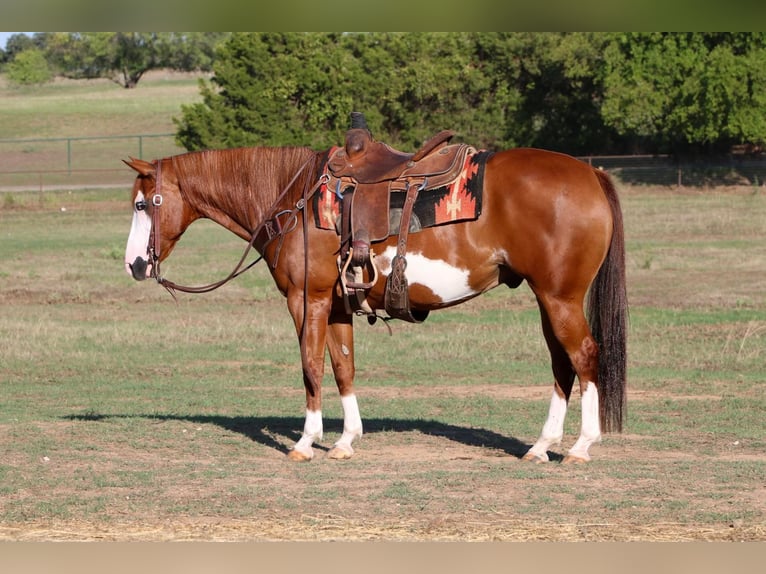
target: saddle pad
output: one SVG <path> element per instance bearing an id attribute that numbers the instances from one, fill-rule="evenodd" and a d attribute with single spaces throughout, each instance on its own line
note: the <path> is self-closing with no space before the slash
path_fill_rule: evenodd
<path id="1" fill-rule="evenodd" d="M 457 179 L 450 184 L 438 188 L 421 190 L 418 194 L 414 207 L 414 214 L 422 228 L 478 218 L 481 213 L 484 167 L 492 152 L 482 150 L 467 156 L 463 169 Z M 335 189 L 330 188 L 325 184 L 320 187 L 314 198 L 315 224 L 322 229 L 336 230 L 336 221 L 340 215 L 340 201 Z M 405 200 L 406 192 L 391 192 L 388 211 L 401 211 Z M 398 233 L 398 229 L 391 230 L 392 235 Z M 327 165 L 323 173 L 327 173 Z"/>

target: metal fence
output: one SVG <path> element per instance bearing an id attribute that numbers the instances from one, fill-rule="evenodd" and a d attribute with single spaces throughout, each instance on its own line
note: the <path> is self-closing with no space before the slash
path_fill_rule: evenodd
<path id="1" fill-rule="evenodd" d="M 178 146 L 172 133 L 109 136 L 24 139 L 0 139 L 0 191 L 40 191 L 56 189 L 75 189 L 99 187 L 130 187 L 135 174 L 123 164 L 122 160 L 132 157 L 149 160 L 182 153 L 183 149 Z M 578 158 L 594 166 L 603 168 L 620 182 L 627 185 L 645 185 L 675 187 L 763 186 L 766 181 L 766 159 L 757 156 L 735 155 L 715 161 L 695 162 L 678 162 L 668 156 L 633 155 L 629 156 L 588 156 Z"/>
<path id="2" fill-rule="evenodd" d="M 18 191 L 33 190 L 42 191 L 46 189 L 131 186 L 135 174 L 123 164 L 121 160 L 130 158 L 153 159 L 177 154 L 185 151 L 175 143 L 175 134 L 169 133 L 152 134 L 82 137 L 18 139 L 0 139 L 0 191 Z"/>
<path id="3" fill-rule="evenodd" d="M 701 188 L 723 186 L 763 186 L 766 181 L 766 158 L 757 156 L 735 155 L 714 160 L 698 161 L 678 161 L 669 156 L 632 155 L 633 156 L 591 156 L 579 158 L 594 166 L 603 168 L 619 181 L 628 185 L 642 185 Z"/>

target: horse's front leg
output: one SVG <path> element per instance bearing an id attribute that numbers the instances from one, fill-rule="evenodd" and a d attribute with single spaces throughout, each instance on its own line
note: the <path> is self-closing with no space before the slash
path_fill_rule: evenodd
<path id="1" fill-rule="evenodd" d="M 321 440 L 323 435 L 323 426 L 321 404 L 321 386 L 324 369 L 324 353 L 330 305 L 330 298 L 309 298 L 306 317 L 304 322 L 304 307 L 303 292 L 295 294 L 288 294 L 288 306 L 295 322 L 300 344 L 304 386 L 306 391 L 306 417 L 302 436 L 288 453 L 288 459 L 295 461 L 309 461 L 314 457 L 313 443 Z"/>
<path id="2" fill-rule="evenodd" d="M 349 459 L 354 453 L 352 443 L 355 439 L 362 436 L 362 422 L 353 385 L 355 373 L 353 333 L 353 317 L 343 310 L 335 312 L 331 317 L 328 330 L 327 345 L 337 386 L 340 394 L 344 417 L 343 433 L 341 437 L 329 452 L 328 457 L 335 459 Z"/>

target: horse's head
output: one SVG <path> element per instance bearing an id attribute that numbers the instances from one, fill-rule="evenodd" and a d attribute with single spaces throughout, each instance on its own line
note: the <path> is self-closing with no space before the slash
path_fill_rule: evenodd
<path id="1" fill-rule="evenodd" d="M 131 158 L 126 164 L 138 173 L 132 191 L 133 218 L 125 254 L 125 269 L 135 280 L 143 280 L 149 277 L 157 276 L 157 267 L 171 252 L 181 235 L 196 216 L 191 208 L 183 199 L 170 161 L 160 160 L 152 162 Z M 161 181 L 158 189 L 157 179 Z"/>

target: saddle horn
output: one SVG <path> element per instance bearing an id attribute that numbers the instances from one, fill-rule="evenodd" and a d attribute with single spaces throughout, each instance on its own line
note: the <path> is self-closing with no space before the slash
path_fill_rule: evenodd
<path id="1" fill-rule="evenodd" d="M 351 112 L 350 117 L 351 115 L 351 129 L 364 129 L 369 131 L 364 115 L 360 112 Z"/>

